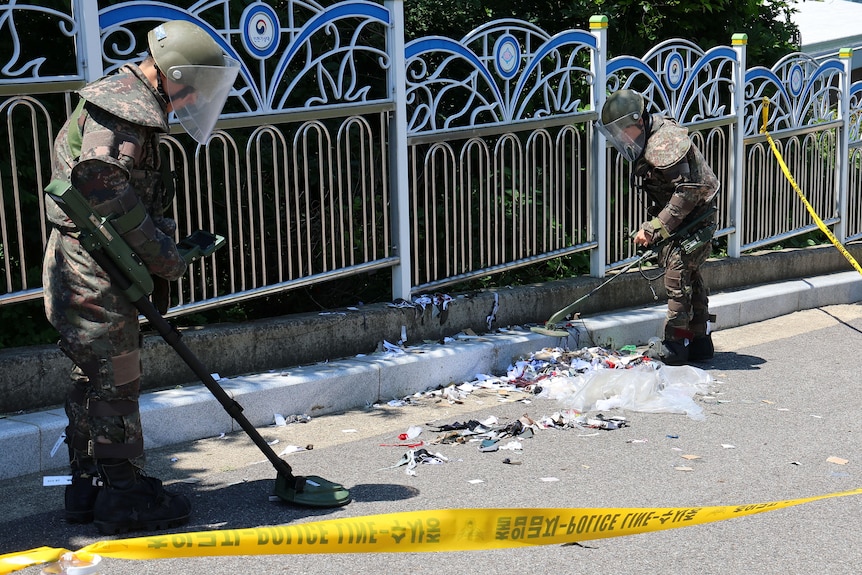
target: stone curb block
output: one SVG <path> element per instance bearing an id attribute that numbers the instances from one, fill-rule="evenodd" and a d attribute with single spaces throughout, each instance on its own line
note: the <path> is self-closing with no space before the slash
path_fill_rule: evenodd
<path id="1" fill-rule="evenodd" d="M 544 347 L 597 345 L 607 347 L 642 343 L 659 334 L 665 317 L 665 303 L 653 307 L 625 310 L 574 321 L 579 341 L 567 341 L 534 333 L 525 328 L 463 339 L 451 343 L 410 346 L 405 354 L 374 354 L 220 380 L 218 384 L 243 407 L 243 413 L 255 427 L 273 425 L 275 412 L 316 416 L 360 408 L 373 403 L 402 397 L 443 385 L 471 380 L 480 374 L 502 374 L 516 360 Z M 735 327 L 807 309 L 862 300 L 862 278 L 854 271 L 712 295 L 709 308 L 717 315 L 717 329 Z M 140 402 L 147 447 L 160 447 L 240 430 L 202 383 L 144 394 Z M 66 419 L 62 408 L 12 416 L 0 420 L 0 480 L 33 473 L 64 473 L 67 463 L 65 446 L 61 445 L 52 459 L 50 452 L 65 429 Z"/>

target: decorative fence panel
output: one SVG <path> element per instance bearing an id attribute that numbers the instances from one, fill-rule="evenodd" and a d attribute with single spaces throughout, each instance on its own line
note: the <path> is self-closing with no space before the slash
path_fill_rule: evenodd
<path id="1" fill-rule="evenodd" d="M 329 279 L 384 269 L 392 270 L 392 300 L 566 255 L 589 253 L 592 274 L 599 277 L 635 257 L 629 234 L 645 216 L 629 167 L 592 127 L 607 93 L 626 87 L 643 92 L 652 112 L 665 112 L 685 123 L 721 181 L 718 236 L 727 239 L 729 257 L 814 230 L 814 226 L 761 134 L 765 98 L 769 102 L 767 123 L 794 177 L 820 216 L 846 242 L 862 236 L 862 84 L 849 85 L 849 54 L 823 61 L 792 53 L 770 68 L 745 68 L 747 37 L 735 35 L 730 44 L 705 50 L 681 38 L 661 43 L 644 55 L 607 56 L 607 19 L 593 16 L 587 30 L 567 30 L 553 36 L 522 20 L 489 21 L 461 39 L 426 37 L 404 44 L 402 1 L 346 1 L 330 5 L 294 0 L 271 5 L 225 0 L 177 4 L 158 1 L 54 2 L 60 9 L 22 1 L 0 5 L 0 136 L 7 153 L 0 158 L 0 305 L 41 298 L 40 269 L 46 234 L 41 191 L 50 179 L 50 149 L 55 135 L 76 102 L 75 89 L 126 62 L 144 57 L 143 33 L 164 19 L 188 19 L 201 25 L 243 66 L 212 139 L 199 147 L 174 123 L 163 144 L 179 186 L 172 208 L 179 225 L 178 238 L 200 227 L 225 235 L 228 247 L 194 266 L 181 283 L 175 314 L 288 290 Z M 47 38 L 58 50 L 43 49 Z"/>

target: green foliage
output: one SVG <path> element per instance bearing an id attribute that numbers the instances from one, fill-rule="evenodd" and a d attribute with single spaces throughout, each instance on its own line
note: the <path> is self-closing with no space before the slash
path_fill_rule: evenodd
<path id="1" fill-rule="evenodd" d="M 0 349 L 23 346 L 49 344 L 58 341 L 58 334 L 46 319 L 42 301 L 38 300 L 0 307 L 0 324 L 3 328 L 0 332 Z"/>
<path id="2" fill-rule="evenodd" d="M 533 23 L 551 34 L 573 28 L 586 29 L 591 15 L 605 15 L 609 21 L 609 55 L 642 55 L 659 42 L 673 38 L 687 39 L 706 49 L 719 45 L 728 45 L 734 33 L 748 33 L 748 64 L 770 66 L 787 53 L 798 50 L 798 28 L 789 20 L 795 9 L 789 0 L 671 0 L 661 3 L 645 0 L 573 0 L 567 1 L 537 0 L 414 0 L 405 4 L 408 40 L 426 35 L 439 34 L 459 39 L 478 26 L 494 19 L 517 18 Z"/>
<path id="3" fill-rule="evenodd" d="M 812 247 L 818 245 L 830 244 L 831 242 L 821 230 L 817 229 L 807 233 L 792 237 L 777 243 L 767 246 L 766 249 L 774 251 L 778 251 L 787 248 L 799 248 Z"/>

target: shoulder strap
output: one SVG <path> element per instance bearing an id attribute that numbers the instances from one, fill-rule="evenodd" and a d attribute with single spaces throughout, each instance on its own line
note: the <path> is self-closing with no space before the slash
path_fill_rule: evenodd
<path id="1" fill-rule="evenodd" d="M 70 117 L 67 135 L 67 142 L 72 153 L 73 158 L 76 159 L 81 155 L 82 135 L 79 120 L 83 110 L 86 100 L 81 98 L 76 108 Z"/>

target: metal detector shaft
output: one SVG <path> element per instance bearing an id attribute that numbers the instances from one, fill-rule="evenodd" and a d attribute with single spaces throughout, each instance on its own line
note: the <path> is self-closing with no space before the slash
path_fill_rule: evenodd
<path id="1" fill-rule="evenodd" d="M 628 264 L 615 274 L 602 283 L 595 287 L 589 292 L 564 308 L 555 313 L 546 323 L 547 327 L 555 324 L 564 318 L 577 308 L 579 304 L 590 297 L 610 283 L 622 275 L 635 265 L 640 263 L 656 255 L 657 252 L 650 250 L 643 253 L 640 257 Z"/>
<path id="2" fill-rule="evenodd" d="M 179 355 L 229 414 L 240 426 L 264 454 L 280 474 L 290 481 L 300 480 L 293 475 L 291 467 L 279 457 L 242 412 L 242 406 L 228 395 L 225 391 L 215 380 L 202 363 L 185 344 L 181 339 L 182 334 L 171 325 L 158 311 L 150 300 L 145 296 L 140 296 L 133 304 L 147 319 L 161 336 Z M 93 258 L 106 272 L 120 289 L 126 291 L 132 283 L 102 249 L 95 249 L 90 254 Z"/>
<path id="3" fill-rule="evenodd" d="M 545 328 L 533 328 L 535 331 L 549 335 L 557 335 L 552 327 L 558 322 L 574 311 L 579 304 L 593 295 L 634 266 L 658 254 L 664 245 L 679 238 L 685 238 L 702 222 L 713 215 L 717 210 L 715 206 L 710 206 L 669 237 L 660 241 L 651 249 L 645 252 L 639 257 L 625 266 L 618 272 L 583 296 L 551 316 L 545 324 Z M 560 337 L 564 335 L 564 331 L 559 333 Z"/>

